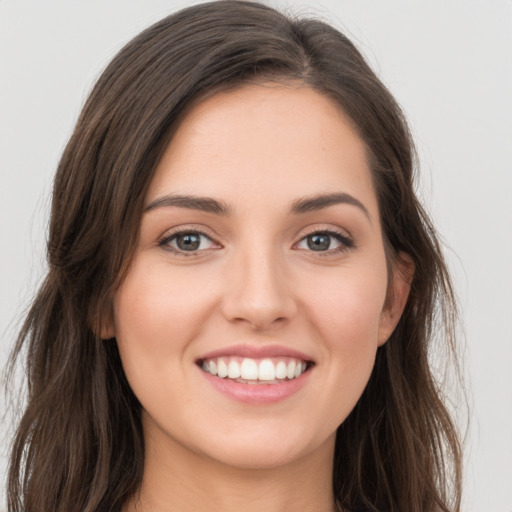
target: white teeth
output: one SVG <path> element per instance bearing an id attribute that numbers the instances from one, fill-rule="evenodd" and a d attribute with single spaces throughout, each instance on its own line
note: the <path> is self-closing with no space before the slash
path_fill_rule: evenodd
<path id="1" fill-rule="evenodd" d="M 275 367 L 275 378 L 278 379 L 282 379 L 286 378 L 287 374 L 287 369 L 286 365 L 283 361 L 279 361 Z"/>
<path id="2" fill-rule="evenodd" d="M 259 374 L 258 367 L 257 363 L 253 360 L 248 358 L 244 358 L 242 362 L 241 367 L 241 375 L 242 379 L 251 380 L 257 380 Z"/>
<path id="3" fill-rule="evenodd" d="M 273 363 L 270 359 L 265 359 L 260 362 L 259 367 L 259 380 L 263 380 L 268 381 L 274 380 L 276 378 L 275 371 L 275 367 Z"/>
<path id="4" fill-rule="evenodd" d="M 266 358 L 261 360 L 256 360 L 249 358 L 242 359 L 238 357 L 221 357 L 203 361 L 202 368 L 206 372 L 221 378 L 240 379 L 251 381 L 275 382 L 286 379 L 290 380 L 298 377 L 306 371 L 307 366 L 306 362 L 300 360 L 289 358 L 282 359 L 278 358 L 274 360 L 270 358 Z"/>
<path id="5" fill-rule="evenodd" d="M 289 362 L 287 366 L 287 375 L 288 379 L 292 379 L 295 378 L 295 374 L 296 362 L 292 360 L 292 361 Z"/>
<path id="6" fill-rule="evenodd" d="M 219 359 L 217 363 L 217 373 L 219 377 L 223 378 L 227 377 L 228 373 L 228 368 L 224 360 L 220 359 Z"/>
<path id="7" fill-rule="evenodd" d="M 231 360 L 230 360 L 228 364 L 228 377 L 232 379 L 235 379 L 240 377 L 241 375 L 240 370 L 240 366 L 237 361 Z"/>

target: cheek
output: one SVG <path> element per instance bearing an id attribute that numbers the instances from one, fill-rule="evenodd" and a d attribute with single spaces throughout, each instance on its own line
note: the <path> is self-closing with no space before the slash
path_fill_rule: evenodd
<path id="1" fill-rule="evenodd" d="M 201 317 L 211 308 L 212 296 L 209 287 L 203 284 L 209 280 L 201 280 L 197 275 L 193 278 L 186 272 L 173 272 L 169 265 L 159 263 L 139 264 L 135 262 L 129 274 L 117 293 L 114 302 L 117 337 L 123 339 L 131 339 L 135 344 L 142 343 L 145 347 L 154 349 L 161 345 L 162 350 L 176 345 L 181 337 L 185 338 L 192 335 L 192 331 L 201 325 Z"/>
<path id="2" fill-rule="evenodd" d="M 332 376 L 333 379 L 343 380 L 343 385 L 358 387 L 368 378 L 372 370 L 379 339 L 379 328 L 382 310 L 385 301 L 387 288 L 387 274 L 385 265 L 378 261 L 372 266 L 366 266 L 364 271 L 346 267 L 338 269 L 335 275 L 317 276 L 315 286 L 304 287 L 304 291 L 310 291 L 304 307 L 308 310 L 312 329 L 316 334 L 328 353 L 328 357 L 335 363 L 332 367 L 337 374 Z"/>
<path id="3" fill-rule="evenodd" d="M 351 268 L 341 268 L 337 271 L 323 277 L 317 275 L 315 279 L 315 286 L 307 287 L 310 297 L 308 301 L 309 307 L 313 311 L 319 327 L 338 337 L 341 342 L 356 339 L 363 340 L 372 334 L 377 335 L 380 318 L 386 297 L 387 285 L 386 269 L 379 270 L 380 264 L 377 268 L 368 266 L 363 270 L 357 272 Z M 362 336 L 357 336 L 358 332 Z"/>
<path id="4" fill-rule="evenodd" d="M 378 274 L 366 273 L 340 273 L 339 279 L 326 281 L 323 294 L 318 287 L 309 304 L 309 309 L 312 329 L 318 338 L 318 344 L 324 348 L 324 360 L 329 363 L 322 366 L 325 379 L 325 390 L 332 390 L 323 397 L 325 410 L 333 410 L 332 424 L 336 426 L 344 421 L 358 401 L 367 384 L 374 366 L 376 352 L 378 347 L 379 322 L 382 309 L 385 300 L 387 280 Z"/>
<path id="5" fill-rule="evenodd" d="M 209 287 L 201 286 L 202 279 L 190 279 L 186 272 L 175 272 L 172 267 L 149 257 L 134 260 L 127 276 L 114 297 L 114 311 L 116 338 L 124 370 L 131 387 L 141 402 L 146 405 L 157 403 L 163 406 L 166 401 L 171 399 L 171 391 L 184 398 L 188 393 L 181 371 L 188 356 L 187 349 L 203 327 L 212 303 Z"/>
<path id="6" fill-rule="evenodd" d="M 190 335 L 190 330 L 195 325 L 191 316 L 194 311 L 187 302 L 185 293 L 180 293 L 176 285 L 169 285 L 164 269 L 139 263 L 135 260 L 125 280 L 118 290 L 114 299 L 114 311 L 116 338 L 124 370 L 131 387 L 141 402 L 145 403 L 154 391 L 162 388 L 162 379 L 169 382 L 167 388 L 180 389 L 183 384 L 173 377 L 177 374 L 176 370 L 182 362 L 185 348 Z"/>

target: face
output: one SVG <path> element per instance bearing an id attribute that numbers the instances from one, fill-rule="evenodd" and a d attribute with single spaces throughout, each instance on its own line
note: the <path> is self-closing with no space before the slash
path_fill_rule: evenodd
<path id="1" fill-rule="evenodd" d="M 216 94 L 194 106 L 181 123 L 159 165 L 146 198 L 139 243 L 130 270 L 114 298 L 114 324 L 108 334 L 116 337 L 127 378 L 142 406 L 145 440 L 160 438 L 160 445 L 236 467 L 275 467 L 322 452 L 332 457 L 335 431 L 354 407 L 369 380 L 378 346 L 385 342 L 398 321 L 408 288 L 399 284 L 388 301 L 389 284 L 399 280 L 388 275 L 376 197 L 363 143 L 333 101 L 308 88 L 263 83 Z"/>

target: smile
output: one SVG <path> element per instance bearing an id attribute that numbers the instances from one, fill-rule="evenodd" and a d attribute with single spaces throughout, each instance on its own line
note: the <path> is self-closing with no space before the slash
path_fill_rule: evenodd
<path id="1" fill-rule="evenodd" d="M 256 405 L 276 403 L 287 399 L 300 392 L 310 380 L 316 361 L 307 354 L 286 346 L 274 345 L 257 346 L 253 345 L 237 345 L 216 350 L 203 355 L 195 361 L 199 371 L 212 388 L 231 399 L 243 403 Z"/>
<path id="2" fill-rule="evenodd" d="M 245 384 L 277 384 L 295 379 L 301 376 L 308 368 L 308 362 L 297 358 L 289 357 L 267 358 L 259 359 L 244 357 L 231 356 L 229 357 L 218 357 L 205 359 L 200 362 L 200 366 L 205 372 L 223 379 L 228 379 Z"/>

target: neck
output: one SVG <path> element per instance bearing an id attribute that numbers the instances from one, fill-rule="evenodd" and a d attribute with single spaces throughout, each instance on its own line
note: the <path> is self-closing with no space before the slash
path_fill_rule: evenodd
<path id="1" fill-rule="evenodd" d="M 146 458 L 142 484 L 139 491 L 122 512 L 195 512 L 205 510 L 221 510 L 225 512 L 243 511 L 248 512 L 281 512 L 285 510 L 299 510 L 303 512 L 335 512 L 332 493 L 332 462 L 334 447 L 334 439 L 328 439 L 324 445 L 317 448 L 310 454 L 288 464 L 269 468 L 240 468 L 227 465 L 193 452 L 176 443 L 161 443 L 162 439 L 146 439 Z"/>

